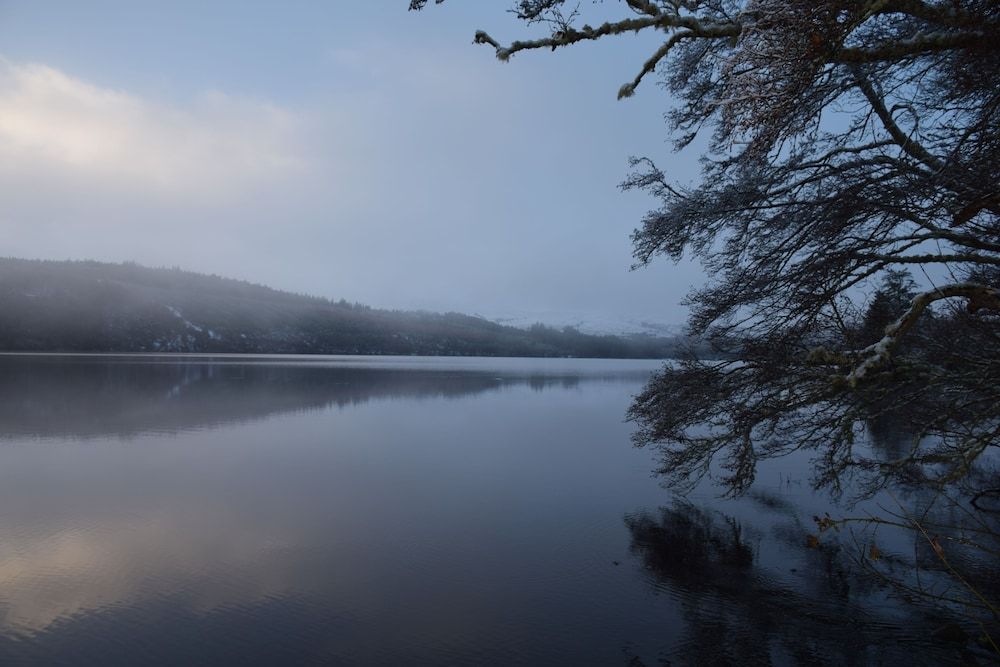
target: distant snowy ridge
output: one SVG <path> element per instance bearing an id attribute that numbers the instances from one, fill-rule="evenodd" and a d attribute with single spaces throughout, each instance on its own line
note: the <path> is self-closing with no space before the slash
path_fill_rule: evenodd
<path id="1" fill-rule="evenodd" d="M 542 324 L 551 328 L 562 329 L 566 327 L 572 327 L 583 333 L 591 335 L 612 335 L 616 336 L 647 335 L 672 338 L 684 336 L 683 326 L 678 324 L 668 324 L 645 319 L 634 318 L 624 319 L 601 316 L 551 312 L 524 314 L 504 314 L 497 316 L 482 316 L 505 326 L 527 329 L 536 324 Z"/>

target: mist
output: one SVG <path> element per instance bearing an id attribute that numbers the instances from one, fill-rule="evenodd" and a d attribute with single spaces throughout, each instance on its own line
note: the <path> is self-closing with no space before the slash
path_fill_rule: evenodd
<path id="1" fill-rule="evenodd" d="M 505 65 L 471 42 L 471 25 L 513 31 L 511 19 L 486 6 L 445 5 L 433 16 L 405 12 L 405 3 L 294 4 L 273 9 L 237 3 L 175 3 L 155 9 L 108 1 L 84 8 L 72 3 L 9 2 L 0 7 L 0 190 L 3 200 L 4 256 L 130 262 L 224 275 L 286 290 L 386 308 L 456 311 L 499 319 L 682 322 L 681 297 L 701 279 L 695 266 L 664 261 L 633 272 L 629 234 L 654 201 L 618 190 L 631 154 L 659 157 L 677 179 L 696 175 L 692 157 L 672 154 L 664 139 L 662 96 L 649 95 L 618 102 L 614 93 L 649 53 L 646 39 L 629 40 L 599 58 L 586 48 L 549 58 L 528 55 Z"/>

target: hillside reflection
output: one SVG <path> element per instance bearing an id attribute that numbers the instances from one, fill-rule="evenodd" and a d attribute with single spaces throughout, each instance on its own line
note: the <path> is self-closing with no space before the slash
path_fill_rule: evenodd
<path id="1" fill-rule="evenodd" d="M 202 358 L 174 359 L 147 357 L 0 356 L 0 437 L 128 437 L 149 432 L 173 432 L 202 429 L 262 419 L 282 413 L 359 405 L 375 399 L 408 399 L 459 398 L 525 384 L 536 392 L 552 388 L 570 389 L 585 381 L 610 381 L 641 377 L 641 372 L 600 372 L 585 374 L 503 367 L 505 360 L 498 360 L 495 368 L 464 368 L 460 365 L 431 370 L 384 362 L 352 365 L 295 360 Z"/>
<path id="2" fill-rule="evenodd" d="M 639 368 L 594 361 L 448 360 L 22 358 L 0 357 L 3 444 L 0 448 L 0 664 L 92 664 L 96 665 L 261 664 L 613 664 L 630 638 L 646 592 L 643 580 L 610 563 L 625 556 L 620 511 L 660 496 L 643 457 L 632 457 L 623 415 L 630 393 L 642 386 Z M 144 434 L 124 447 L 119 437 Z"/>

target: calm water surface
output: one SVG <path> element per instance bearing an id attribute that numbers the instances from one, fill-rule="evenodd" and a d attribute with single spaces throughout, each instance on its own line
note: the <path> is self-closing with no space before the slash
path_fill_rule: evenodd
<path id="1" fill-rule="evenodd" d="M 803 548 L 810 515 L 827 501 L 809 492 L 805 467 L 765 470 L 754 494 L 738 501 L 720 501 L 709 488 L 679 502 L 652 475 L 653 453 L 631 448 L 624 411 L 657 363 L 644 361 L 396 358 L 2 356 L 0 365 L 0 663 L 89 664 L 609 664 L 851 664 L 936 663 L 950 658 L 925 641 L 932 620 L 910 618 L 879 590 L 855 581 L 824 551 Z"/>

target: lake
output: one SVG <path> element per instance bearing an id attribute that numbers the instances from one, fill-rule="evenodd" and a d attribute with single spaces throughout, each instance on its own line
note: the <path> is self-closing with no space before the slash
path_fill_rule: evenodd
<path id="1" fill-rule="evenodd" d="M 716 489 L 702 488 L 678 500 L 652 473 L 656 453 L 631 447 L 625 409 L 659 361 L 370 357 L 205 357 L 9 355 L 0 357 L 0 664 L 112 664 L 635 665 L 680 664 L 938 664 L 958 658 L 928 638 L 938 620 L 900 607 L 885 591 L 854 576 L 831 550 L 805 548 L 811 514 L 829 506 L 825 496 L 811 492 L 805 458 L 762 470 L 755 492 L 739 500 L 720 500 Z"/>

